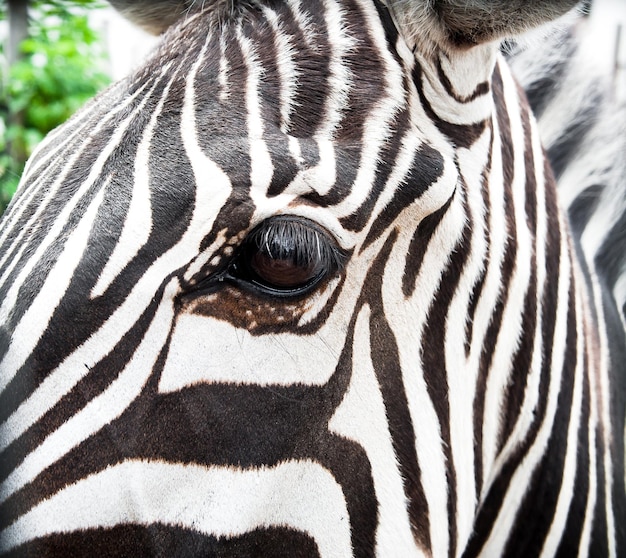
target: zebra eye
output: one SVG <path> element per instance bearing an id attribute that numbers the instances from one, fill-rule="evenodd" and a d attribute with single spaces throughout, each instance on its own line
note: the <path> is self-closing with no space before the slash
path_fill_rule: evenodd
<path id="1" fill-rule="evenodd" d="M 228 278 L 240 285 L 251 287 L 263 293 L 278 296 L 295 296 L 304 294 L 312 290 L 320 281 L 341 269 L 346 256 L 337 246 L 328 233 L 311 221 L 300 218 L 281 216 L 269 219 L 260 225 L 250 233 L 231 264 L 227 273 Z"/>
<path id="2" fill-rule="evenodd" d="M 317 277 L 323 271 L 321 262 L 317 261 L 313 262 L 305 262 L 299 263 L 294 253 L 291 255 L 287 254 L 277 257 L 273 256 L 269 251 L 259 247 L 258 251 L 251 253 L 249 261 L 250 268 L 262 284 L 274 286 L 276 288 L 296 288 L 302 285 L 308 284 L 311 280 Z"/>

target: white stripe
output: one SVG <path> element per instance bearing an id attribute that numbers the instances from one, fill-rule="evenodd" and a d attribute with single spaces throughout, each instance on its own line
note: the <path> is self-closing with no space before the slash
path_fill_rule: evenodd
<path id="1" fill-rule="evenodd" d="M 342 402 L 329 422 L 329 430 L 358 443 L 366 451 L 372 470 L 375 492 L 379 505 L 378 516 L 379 524 L 376 533 L 376 556 L 410 557 L 426 555 L 425 549 L 418 548 L 412 533 L 402 479 L 391 438 L 385 406 L 371 358 L 372 347 L 370 337 L 370 308 L 364 307 L 359 314 L 354 331 L 353 352 L 355 356 L 350 384 Z"/>
<path id="2" fill-rule="evenodd" d="M 544 240 L 548 235 L 549 217 L 546 212 L 546 199 L 543 150 L 535 123 L 531 119 L 532 139 L 532 146 L 535 165 L 534 169 L 536 180 L 536 204 L 537 236 L 538 242 L 535 243 L 535 257 L 537 269 L 536 318 L 536 329 L 529 371 L 528 371 L 523 401 L 519 415 L 510 435 L 495 461 L 491 478 L 485 477 L 481 489 L 481 497 L 485 497 L 490 485 L 489 483 L 516 450 L 520 440 L 525 438 L 536 418 L 535 413 L 540 397 L 540 382 L 542 370 L 543 352 L 543 339 L 542 335 L 543 321 L 543 300 L 547 277 L 546 272 L 546 248 Z M 490 226 L 491 231 L 505 230 L 503 219 L 498 225 L 493 220 Z M 500 155 L 501 149 L 497 132 L 494 145 L 494 155 Z M 492 247 L 496 241 L 503 245 L 504 235 L 494 234 L 492 238 Z M 494 188 L 494 184 L 501 184 L 490 180 L 490 193 Z M 505 218 L 503 213 L 497 212 L 498 217 Z M 486 283 L 484 291 L 488 291 Z M 492 209 L 492 215 L 496 213 Z"/>
<path id="3" fill-rule="evenodd" d="M 307 47 L 316 50 L 316 43 L 318 39 L 316 30 L 307 14 L 302 12 L 302 4 L 301 0 L 288 0 L 287 4 L 290 8 L 299 30 L 302 34 L 302 36 Z"/>
<path id="4" fill-rule="evenodd" d="M 28 339 L 28 334 L 33 330 L 42 332 L 46 330 L 51 316 L 58 303 L 57 294 L 66 292 L 73 276 L 73 273 L 85 250 L 91 228 L 104 196 L 103 188 L 92 201 L 76 229 L 66 242 L 62 252 L 39 293 L 38 304 L 33 304 L 18 325 L 14 334 L 15 339 L 24 340 Z M 25 429 L 41 417 L 56 401 L 55 392 L 60 389 L 67 391 L 89 372 L 84 366 L 74 368 L 72 375 L 49 376 L 33 391 L 26 401 L 21 404 L 15 412 L 0 425 L 0 451 L 4 450 L 15 438 L 23 433 Z M 1 365 L 0 388 L 4 389 L 22 365 L 28 355 L 19 352 L 25 348 L 21 342 L 11 344 Z M 36 342 L 41 333 L 32 340 Z"/>
<path id="5" fill-rule="evenodd" d="M 280 109 L 281 119 L 280 128 L 283 133 L 287 133 L 291 123 L 291 116 L 294 106 L 294 99 L 298 83 L 298 70 L 293 58 L 293 51 L 292 42 L 290 38 L 283 30 L 275 11 L 267 7 L 263 7 L 263 12 L 270 24 L 274 33 L 274 43 L 277 55 L 276 63 L 280 77 Z"/>
<path id="6" fill-rule="evenodd" d="M 525 210 L 525 186 L 527 173 L 535 172 L 533 168 L 526 170 L 524 156 L 525 138 L 516 86 L 507 70 L 502 67 L 502 74 L 504 97 L 507 101 L 507 110 L 510 121 L 511 133 L 510 140 L 513 145 L 514 158 L 513 181 L 511 186 L 517 248 L 514 265 L 508 288 L 508 295 L 502 313 L 502 326 L 499 331 L 486 385 L 483 425 L 483 464 L 485 471 L 489 471 L 496 459 L 498 449 L 497 445 L 502 425 L 500 418 L 507 403 L 505 399 L 513 364 L 513 358 L 519 346 L 519 341 L 522 334 L 522 320 L 526 296 L 529 287 L 532 256 L 531 240 L 534 234 L 528 228 Z M 505 234 L 505 231 L 492 231 L 492 235 Z"/>
<path id="7" fill-rule="evenodd" d="M 324 7 L 324 12 L 329 48 L 329 73 L 327 84 L 329 89 L 325 97 L 325 110 L 324 119 L 315 136 L 319 138 L 329 138 L 333 136 L 341 121 L 344 109 L 348 106 L 348 95 L 353 82 L 353 77 L 345 63 L 345 58 L 352 50 L 354 46 L 354 41 L 346 29 L 344 14 L 335 0 L 322 0 Z"/>
<path id="8" fill-rule="evenodd" d="M 480 95 L 473 100 L 466 103 L 460 103 L 450 96 L 429 59 L 417 56 L 423 70 L 422 79 L 423 92 L 437 117 L 453 124 L 464 125 L 469 125 L 489 119 L 493 111 L 492 92 Z M 455 91 L 466 95 L 472 92 L 481 82 L 490 82 L 496 59 L 492 44 L 478 46 L 464 51 L 458 50 L 454 52 L 454 57 L 450 58 L 440 55 L 441 64 Z"/>
<path id="9" fill-rule="evenodd" d="M 475 463 L 474 403 L 479 365 L 480 351 L 474 351 L 466 358 L 463 341 L 466 337 L 467 321 L 460 318 L 466 315 L 470 302 L 470 297 L 484 270 L 487 249 L 486 234 L 484 227 L 486 217 L 482 192 L 483 170 L 477 161 L 487 162 L 491 143 L 491 131 L 488 127 L 471 150 L 459 149 L 457 156 L 460 171 L 464 178 L 466 189 L 458 191 L 459 196 L 465 195 L 468 213 L 472 220 L 473 226 L 469 240 L 470 250 L 446 317 L 445 344 L 445 368 L 447 372 L 448 394 L 450 413 L 450 447 L 456 481 L 456 549 L 464 548 L 472 533 L 477 500 L 474 463 Z"/>
<path id="10" fill-rule="evenodd" d="M 364 203 L 371 191 L 380 164 L 381 152 L 389 138 L 397 114 L 400 109 L 406 106 L 407 102 L 402 69 L 389 51 L 386 42 L 386 38 L 376 11 L 374 7 L 364 2 L 360 2 L 362 11 L 369 25 L 370 36 L 377 47 L 376 52 L 383 62 L 383 67 L 381 71 L 383 83 L 381 86 L 382 94 L 380 99 L 370 106 L 367 117 L 363 124 L 363 136 L 360 141 L 362 146 L 358 171 L 349 195 L 339 204 L 334 209 L 338 215 L 350 215 Z M 348 80 L 351 86 L 352 77 L 347 75 L 343 79 Z"/>
<path id="11" fill-rule="evenodd" d="M 345 337 L 337 334 L 335 322 L 331 320 L 315 335 L 303 335 L 287 333 L 272 335 L 252 335 L 245 329 L 238 328 L 226 321 L 196 314 L 181 314 L 177 320 L 170 344 L 169 351 L 159 382 L 159 391 L 172 392 L 200 383 L 225 383 L 239 385 L 324 385 L 334 373 Z M 219 304 L 219 299 L 207 299 L 204 304 Z"/>
<path id="12" fill-rule="evenodd" d="M 465 216 L 460 196 L 456 195 L 432 237 L 422 263 L 412 296 L 406 300 L 402 291 L 402 281 L 408 248 L 415 230 L 414 209 L 413 205 L 396 219 L 395 230 L 400 232 L 383 279 L 382 293 L 385 312 L 398 344 L 403 384 L 405 388 L 409 410 L 416 437 L 416 451 L 421 467 L 421 482 L 427 503 L 432 551 L 432 556 L 447 556 L 450 547 L 449 520 L 447 504 L 449 485 L 446 473 L 446 462 L 442 446 L 441 427 L 425 382 L 422 358 L 422 341 L 431 303 L 440 286 L 441 277 L 448 264 L 450 254 L 461 238 Z"/>
<path id="13" fill-rule="evenodd" d="M 247 469 L 212 466 L 173 464 L 150 461 L 127 461 L 81 480 L 39 504 L 0 534 L 0 552 L 8 551 L 30 540 L 47 535 L 128 524 L 141 525 L 162 524 L 227 539 L 260 529 L 287 527 L 307 534 L 314 539 L 322 557 L 344 558 L 352 556 L 350 525 L 346 502 L 341 489 L 330 472 L 318 464 L 310 461 L 288 461 L 269 468 Z"/>
<path id="14" fill-rule="evenodd" d="M 412 169 L 416 160 L 420 158 L 420 151 L 424 146 L 424 142 L 414 130 L 408 130 L 402 138 L 400 148 L 397 153 L 392 169 L 382 191 L 379 195 L 370 216 L 368 225 L 364 228 L 368 231 L 371 225 L 387 207 L 399 190 L 416 187 L 407 180 L 408 174 Z M 450 172 L 454 165 L 445 165 L 441 170 L 441 175 L 436 182 L 429 184 L 424 192 L 412 205 L 413 211 L 419 208 L 419 214 L 414 214 L 419 220 L 437 210 L 449 199 L 456 185 L 456 170 Z M 430 164 L 427 160 L 426 165 Z"/>
<path id="15" fill-rule="evenodd" d="M 62 186 L 69 172 L 91 146 L 90 136 L 96 137 L 103 128 L 115 121 L 119 113 L 124 111 L 136 100 L 137 92 L 99 122 L 91 133 L 85 135 L 80 143 L 80 149 L 75 149 L 73 153 L 63 165 L 60 174 L 53 178 L 44 172 L 29 189 L 28 197 L 21 200 L 16 208 L 18 218 L 36 193 L 41 193 L 44 180 L 51 180 L 49 187 L 45 190 L 46 196 L 39 201 L 36 211 L 27 221 L 17 221 L 20 229 L 11 242 L 21 247 L 13 257 L 13 263 L 6 267 L 0 279 L 0 284 L 4 283 L 8 275 L 19 261 L 28 244 L 26 237 L 30 233 L 37 230 L 45 220 L 41 218 L 49 208 L 49 204 L 58 202 L 59 197 L 58 192 Z M 96 161 L 86 181 L 82 184 L 59 214 L 49 232 L 47 238 L 29 258 L 29 263 L 15 280 L 0 309 L 0 319 L 8 307 L 13 307 L 15 292 L 21 285 L 24 279 L 36 264 L 66 223 L 71 212 L 84 194 L 98 177 L 102 166 L 122 136 L 138 109 L 116 125 L 116 131 Z M 4 265 L 6 259 L 11 252 L 7 250 L 0 262 L 0 266 Z M 63 157 L 68 143 L 64 142 L 59 150 Z M 14 229 L 8 227 L 4 232 L 2 238 Z M 148 95 L 142 101 L 140 108 L 145 102 Z M 77 134 L 83 133 L 82 128 Z"/>
<path id="16" fill-rule="evenodd" d="M 136 152 L 133 175 L 134 181 L 128 209 L 121 232 L 114 249 L 91 292 L 91 298 L 101 297 L 121 271 L 131 262 L 148 240 L 152 229 L 152 215 L 149 165 L 151 141 L 157 121 L 169 92 L 172 79 L 162 91 L 161 97 L 142 136 Z"/>
<path id="17" fill-rule="evenodd" d="M 266 196 L 274 171 L 271 158 L 264 137 L 264 123 L 261 108 L 260 84 L 265 70 L 258 59 L 254 46 L 250 40 L 244 36 L 240 28 L 237 29 L 237 37 L 242 53 L 247 72 L 247 80 L 245 86 L 249 149 L 251 163 L 251 189 L 250 194 L 255 204 Z"/>
<path id="18" fill-rule="evenodd" d="M 553 432 L 554 421 L 562 379 L 565 353 L 566 339 L 568 331 L 567 322 L 571 267 L 568 255 L 567 238 L 561 237 L 561 256 L 559 264 L 557 306 L 560 310 L 556 315 L 552 348 L 549 356 L 551 364 L 545 416 L 536 436 L 535 441 L 517 468 L 512 478 L 501 506 L 500 512 L 493 525 L 488 539 L 482 549 L 483 556 L 499 556 L 503 553 L 514 523 L 518 518 L 519 504 L 528 493 L 528 483 L 546 451 L 548 441 Z M 563 231 L 563 224 L 560 218 L 559 226 Z"/>
<path id="19" fill-rule="evenodd" d="M 73 416 L 50 435 L 14 469 L 0 487 L 0 503 L 4 501 L 82 442 L 121 415 L 140 394 L 143 387 L 152 373 L 159 354 L 159 350 L 166 342 L 174 315 L 173 298 L 180 284 L 173 278 L 165 290 L 162 301 L 144 338 L 125 368 L 103 393 L 91 400 L 83 409 Z M 68 375 L 77 370 L 87 371 L 78 365 L 67 371 Z M 33 402 L 30 398 L 23 406 L 34 406 L 37 402 Z M 54 399 L 50 402 L 46 402 L 48 406 L 54 405 Z M 1 439 L 5 442 L 4 432 Z M 22 425 L 17 423 L 17 429 Z"/>
<path id="20" fill-rule="evenodd" d="M 572 400 L 570 410 L 570 420 L 567 435 L 567 444 L 561 484 L 559 490 L 557 503 L 550 528 L 542 549 L 541 556 L 547 558 L 555 556 L 562 538 L 575 488 L 574 483 L 577 472 L 578 446 L 578 438 L 582 409 L 583 380 L 585 369 L 585 328 L 582 320 L 583 310 L 580 299 L 580 285 L 577 285 L 577 294 L 575 302 L 577 340 L 576 361 Z M 579 474 L 586 474 L 583 470 Z"/>
<path id="21" fill-rule="evenodd" d="M 315 141 L 318 149 L 319 160 L 317 165 L 313 167 L 304 166 L 284 190 L 285 194 L 296 197 L 304 196 L 314 191 L 321 196 L 328 194 L 336 184 L 336 163 L 335 146 L 330 139 L 320 139 L 304 141 Z M 295 160 L 302 165 L 303 161 L 300 144 L 298 139 L 292 136 L 288 136 L 290 152 Z"/>

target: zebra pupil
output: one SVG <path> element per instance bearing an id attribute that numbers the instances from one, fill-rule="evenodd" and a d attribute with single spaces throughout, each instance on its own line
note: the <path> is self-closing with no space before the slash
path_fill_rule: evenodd
<path id="1" fill-rule="evenodd" d="M 296 260 L 295 255 L 291 257 L 283 257 L 275 258 L 270 254 L 263 251 L 258 251 L 251 256 L 250 265 L 255 274 L 267 284 L 279 288 L 296 288 L 306 284 L 317 276 L 321 270 L 321 262 L 300 263 Z"/>

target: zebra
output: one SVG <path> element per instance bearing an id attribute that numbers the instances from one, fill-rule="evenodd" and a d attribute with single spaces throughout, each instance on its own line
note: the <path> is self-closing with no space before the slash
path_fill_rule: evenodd
<path id="1" fill-rule="evenodd" d="M 104 91 L 44 141 L 28 163 L 15 198 L 0 222 L 0 554 L 18 556 L 621 556 L 626 552 L 624 471 L 625 337 L 624 213 L 622 100 L 593 102 L 613 117 L 610 140 L 587 144 L 597 126 L 575 128 L 578 143 L 545 137 L 548 156 L 565 164 L 549 166 L 532 112 L 500 48 L 501 41 L 559 20 L 568 39 L 561 43 L 572 57 L 583 23 L 571 23 L 574 0 L 282 0 L 148 1 L 115 0 L 111 4 L 139 25 L 163 37 L 152 56 L 133 74 Z M 540 118 L 549 118 L 547 104 L 568 68 L 565 58 L 543 65 L 548 75 L 523 74 L 530 62 L 510 44 L 510 58 Z M 554 174 L 565 188 L 572 167 L 583 181 L 557 198 Z M 604 156 L 592 159 L 598 170 L 585 175 L 579 168 L 594 145 Z M 591 238 L 599 223 L 612 233 Z"/>

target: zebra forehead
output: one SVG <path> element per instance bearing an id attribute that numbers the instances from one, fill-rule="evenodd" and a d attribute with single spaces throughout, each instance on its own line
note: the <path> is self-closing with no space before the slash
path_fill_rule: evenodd
<path id="1" fill-rule="evenodd" d="M 248 73 L 251 62 L 263 63 L 262 78 L 268 81 L 279 77 L 279 72 L 298 69 L 298 82 L 304 87 L 313 88 L 333 76 L 332 65 L 349 60 L 356 64 L 354 73 L 346 73 L 336 77 L 348 79 L 358 75 L 358 83 L 351 83 L 355 87 L 362 87 L 365 94 L 380 85 L 382 56 L 380 46 L 396 49 L 398 36 L 392 19 L 386 8 L 380 2 L 336 1 L 327 4 L 320 0 L 313 0 L 305 3 L 287 2 L 259 2 L 241 3 L 227 11 L 208 4 L 206 8 L 181 18 L 176 25 L 165 34 L 162 48 L 158 50 L 149 65 L 161 67 L 169 61 L 179 62 L 183 60 L 194 62 L 199 54 L 203 56 L 202 66 L 237 76 Z M 219 65 L 223 56 L 232 56 L 226 67 Z M 380 42 L 380 36 L 388 38 L 387 46 Z"/>
<path id="2" fill-rule="evenodd" d="M 411 114 L 409 98 L 412 62 L 404 61 L 394 47 L 398 40 L 389 14 L 382 8 L 378 11 L 370 5 L 353 3 L 348 19 L 339 9 L 332 18 L 322 11 L 322 3 L 309 2 L 306 8 L 296 9 L 286 3 L 243 9 L 226 20 L 217 18 L 215 9 L 209 9 L 189 17 L 168 32 L 153 58 L 128 80 L 127 94 L 134 95 L 141 91 L 150 92 L 135 103 L 144 102 L 144 120 L 161 104 L 153 143 L 165 152 L 172 150 L 170 134 L 179 134 L 182 110 L 191 105 L 197 139 L 203 150 L 222 167 L 235 186 L 249 182 L 249 147 L 267 151 L 273 163 L 282 162 L 273 172 L 273 194 L 288 186 L 303 193 L 324 190 L 324 183 L 332 182 L 334 191 L 346 191 L 356 177 L 357 165 L 377 165 L 382 155 L 378 150 L 362 150 L 364 144 L 393 140 L 392 135 L 411 133 L 416 141 L 436 145 L 436 152 L 452 153 L 448 142 L 423 115 Z M 331 149 L 336 165 L 333 177 L 307 176 L 305 172 L 319 167 L 325 149 Z M 441 157 L 420 157 L 420 174 L 431 177 L 440 173 Z M 170 169 L 156 158 L 150 169 L 156 179 L 166 179 Z"/>

